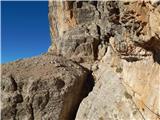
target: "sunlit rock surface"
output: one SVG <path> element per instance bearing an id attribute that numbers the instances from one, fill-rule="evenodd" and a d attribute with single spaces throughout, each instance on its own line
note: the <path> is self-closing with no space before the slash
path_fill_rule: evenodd
<path id="1" fill-rule="evenodd" d="M 2 119 L 17 119 L 44 120 L 48 119 L 55 120 L 70 120 L 74 119 L 79 120 L 160 120 L 160 1 L 157 0 L 149 1 L 140 0 L 136 1 L 130 1 L 126 0 L 122 1 L 55 1 L 49 0 L 49 15 L 50 31 L 52 43 L 49 48 L 47 55 L 43 55 L 38 57 L 14 62 L 8 64 L 2 65 L 2 84 L 1 88 L 2 92 Z"/>
<path id="2" fill-rule="evenodd" d="M 1 116 L 2 120 L 11 120 L 15 119 L 20 120 L 50 120 L 48 119 L 55 120 L 70 120 L 74 119 L 75 114 L 79 104 L 82 99 L 86 94 L 86 92 L 89 89 L 85 87 L 88 77 L 88 72 L 82 68 L 82 67 L 71 61 L 59 56 L 45 54 L 45 55 L 38 56 L 36 57 L 9 63 L 2 66 L 1 92 L 1 100 L 2 104 L 1 109 Z"/>

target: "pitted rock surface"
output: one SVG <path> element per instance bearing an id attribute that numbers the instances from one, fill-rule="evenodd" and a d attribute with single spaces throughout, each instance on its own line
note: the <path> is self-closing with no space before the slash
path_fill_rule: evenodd
<path id="1" fill-rule="evenodd" d="M 83 68 L 77 64 L 73 62 L 62 57 L 46 54 L 32 58 L 23 60 L 21 60 L 2 65 L 2 73 L 1 88 L 2 94 L 1 92 L 2 100 L 2 112 L 1 116 L 3 120 L 9 120 L 13 119 L 24 120 L 44 120 L 48 119 L 55 120 L 61 119 L 60 120 L 72 119 L 75 113 L 79 103 L 86 93 L 81 91 L 85 90 L 84 84 L 88 76 L 88 72 Z"/>
<path id="2" fill-rule="evenodd" d="M 159 58 L 160 44 L 159 38 L 160 30 L 159 15 L 160 17 L 160 7 L 158 1 L 151 1 L 153 2 L 147 1 L 148 2 L 142 1 L 69 1 L 57 2 L 50 0 L 49 3 L 49 13 L 51 36 L 53 43 L 50 47 L 49 51 L 56 49 L 57 52 L 69 58 L 73 58 L 81 59 L 81 62 L 91 62 L 98 59 L 99 60 L 104 56 L 108 46 L 111 37 L 115 38 L 114 39 L 114 44 L 113 46 L 118 53 L 125 56 L 131 56 L 129 55 L 140 56 L 148 56 L 147 52 L 150 51 L 156 56 L 156 60 L 160 59 Z M 61 14 L 61 16 L 58 15 Z"/>

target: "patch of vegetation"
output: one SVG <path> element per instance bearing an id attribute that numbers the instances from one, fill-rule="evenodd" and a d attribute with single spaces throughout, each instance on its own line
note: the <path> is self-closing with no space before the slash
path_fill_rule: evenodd
<path id="1" fill-rule="evenodd" d="M 114 118 L 117 118 L 117 114 L 114 114 Z"/>
<path id="2" fill-rule="evenodd" d="M 100 117 L 99 120 L 104 120 L 103 117 Z"/>
<path id="3" fill-rule="evenodd" d="M 120 67 L 117 67 L 116 70 L 116 72 L 120 73 L 124 70 Z"/>
<path id="4" fill-rule="evenodd" d="M 129 93 L 125 91 L 124 94 L 127 99 L 132 99 L 132 97 Z"/>
<path id="5" fill-rule="evenodd" d="M 82 115 L 85 117 L 88 115 L 85 113 Z"/>
<path id="6" fill-rule="evenodd" d="M 133 111 L 133 115 L 136 115 L 137 111 Z"/>

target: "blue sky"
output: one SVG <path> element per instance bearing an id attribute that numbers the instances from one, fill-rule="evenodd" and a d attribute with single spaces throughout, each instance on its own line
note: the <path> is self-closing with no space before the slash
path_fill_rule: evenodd
<path id="1" fill-rule="evenodd" d="M 34 1 L 36 2 L 30 1 L 10 1 L 11 2 L 7 1 L 1 3 L 1 45 L 2 55 L 1 62 L 4 63 L 17 60 L 18 59 L 31 57 L 46 52 L 50 44 L 49 21 L 48 23 L 48 2 L 46 1 Z"/>

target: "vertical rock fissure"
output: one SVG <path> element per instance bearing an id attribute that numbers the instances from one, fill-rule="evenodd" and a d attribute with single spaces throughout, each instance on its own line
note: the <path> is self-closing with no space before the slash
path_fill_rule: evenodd
<path id="1" fill-rule="evenodd" d="M 33 104 L 30 104 L 31 114 L 31 120 L 34 120 L 34 111 L 32 105 Z"/>
<path id="2" fill-rule="evenodd" d="M 84 87 L 83 85 L 84 90 L 83 88 L 81 92 L 82 92 L 82 97 L 74 112 L 73 115 L 72 119 L 69 120 L 75 120 L 78 110 L 80 105 L 84 98 L 85 99 L 87 97 L 90 92 L 92 92 L 93 88 L 95 84 L 94 81 L 95 81 L 93 75 L 92 76 L 92 71 L 90 71 L 86 80 L 84 83 Z"/>

